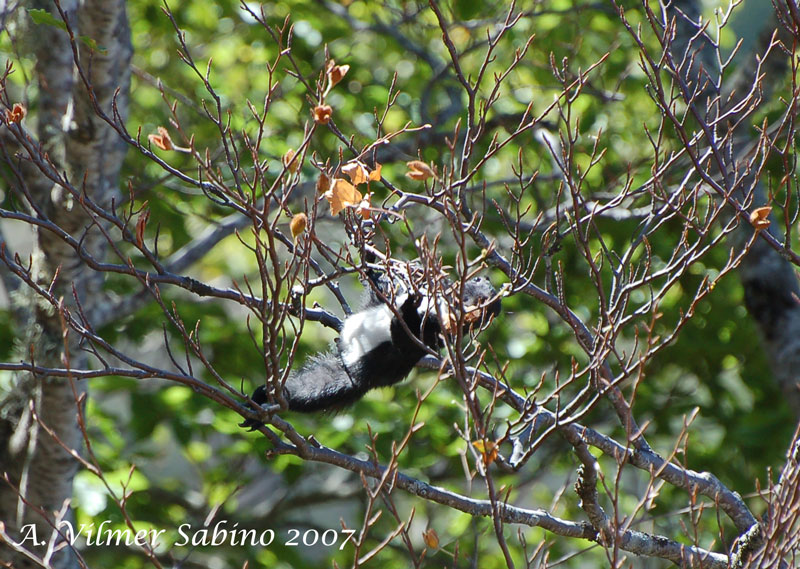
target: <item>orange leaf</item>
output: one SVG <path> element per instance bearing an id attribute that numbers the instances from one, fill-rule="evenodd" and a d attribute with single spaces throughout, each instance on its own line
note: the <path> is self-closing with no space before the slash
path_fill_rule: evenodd
<path id="1" fill-rule="evenodd" d="M 362 216 L 363 219 L 369 219 L 371 212 L 370 210 L 371 206 L 370 202 L 372 193 L 370 193 L 363 197 L 356 209 L 356 213 Z"/>
<path id="2" fill-rule="evenodd" d="M 367 182 L 369 178 L 369 173 L 365 165 L 358 161 L 352 161 L 342 166 L 341 171 L 351 179 L 353 185 L 358 185 Z"/>
<path id="3" fill-rule="evenodd" d="M 329 122 L 332 115 L 332 108 L 328 105 L 317 105 L 312 111 L 312 115 L 315 123 L 325 125 Z"/>
<path id="4" fill-rule="evenodd" d="M 333 86 L 339 83 L 347 73 L 351 67 L 348 65 L 335 65 L 334 60 L 329 60 L 327 68 L 327 73 L 331 86 Z"/>
<path id="5" fill-rule="evenodd" d="M 147 223 L 149 219 L 150 212 L 145 203 L 145 208 L 141 212 L 137 221 L 136 226 L 136 230 L 135 234 L 138 247 L 142 248 L 144 244 L 144 232 L 146 228 Z"/>
<path id="6" fill-rule="evenodd" d="M 22 119 L 26 116 L 27 110 L 25 106 L 20 103 L 15 103 L 11 110 L 5 110 L 6 119 L 7 123 L 11 124 L 14 123 L 20 123 Z"/>
<path id="7" fill-rule="evenodd" d="M 381 177 L 381 172 L 382 166 L 381 164 L 376 162 L 376 166 L 374 170 L 370 172 L 368 177 L 369 181 L 380 181 Z"/>
<path id="8" fill-rule="evenodd" d="M 152 145 L 153 144 L 162 150 L 169 151 L 175 149 L 170 136 L 166 128 L 162 126 L 158 126 L 158 134 L 152 134 L 148 135 L 148 139 Z"/>
<path id="9" fill-rule="evenodd" d="M 481 452 L 483 456 L 485 465 L 488 465 L 495 461 L 498 455 L 498 446 L 496 442 L 490 441 L 473 441 L 473 446 Z"/>
<path id="10" fill-rule="evenodd" d="M 415 160 L 406 163 L 409 170 L 406 174 L 406 176 L 413 180 L 419 181 L 423 181 L 436 175 L 433 169 L 427 164 L 419 160 Z"/>
<path id="11" fill-rule="evenodd" d="M 285 153 L 282 158 L 282 162 L 285 167 L 292 173 L 296 173 L 300 166 L 299 160 L 295 156 L 295 151 L 290 148 Z"/>
<path id="12" fill-rule="evenodd" d="M 437 532 L 433 528 L 429 528 L 422 533 L 423 539 L 426 545 L 432 549 L 438 549 L 439 545 L 439 540 Z"/>
<path id="13" fill-rule="evenodd" d="M 757 231 L 758 230 L 764 229 L 770 226 L 769 214 L 771 213 L 771 207 L 760 207 L 752 211 L 749 217 L 751 223 Z"/>
<path id="14" fill-rule="evenodd" d="M 479 321 L 483 318 L 484 314 L 484 310 L 489 300 L 481 298 L 478 305 L 474 306 L 465 306 L 464 323 L 469 325 Z"/>
<path id="15" fill-rule="evenodd" d="M 355 205 L 360 203 L 363 196 L 354 186 L 345 180 L 338 178 L 334 180 L 333 186 L 324 195 L 329 202 L 331 207 L 331 214 L 335 216 L 346 207 Z"/>
<path id="16" fill-rule="evenodd" d="M 331 179 L 327 174 L 323 172 L 318 179 L 316 185 L 316 189 L 318 193 L 323 193 L 327 192 L 330 188 L 331 184 Z"/>
<path id="17" fill-rule="evenodd" d="M 308 219 L 306 213 L 300 213 L 295 215 L 294 215 L 290 223 L 290 230 L 293 238 L 297 239 L 298 236 L 304 232 L 307 226 Z"/>

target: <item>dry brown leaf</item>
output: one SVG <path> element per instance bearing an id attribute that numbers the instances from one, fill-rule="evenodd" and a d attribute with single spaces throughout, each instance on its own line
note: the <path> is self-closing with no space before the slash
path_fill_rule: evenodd
<path id="1" fill-rule="evenodd" d="M 375 169 L 369 173 L 368 180 L 371 181 L 380 181 L 381 177 L 381 173 L 382 165 L 376 161 L 375 165 Z"/>
<path id="2" fill-rule="evenodd" d="M 328 105 L 318 105 L 313 109 L 312 113 L 315 123 L 325 125 L 329 122 L 332 115 L 332 108 Z"/>
<path id="3" fill-rule="evenodd" d="M 419 160 L 415 160 L 406 163 L 409 170 L 406 174 L 406 176 L 415 181 L 423 181 L 433 177 L 436 175 L 433 169 L 427 164 Z"/>
<path id="4" fill-rule="evenodd" d="M 322 172 L 319 177 L 316 184 L 316 188 L 317 192 L 323 194 L 329 190 L 331 185 L 331 179 L 326 173 Z"/>
<path id="5" fill-rule="evenodd" d="M 342 166 L 341 171 L 349 177 L 353 185 L 358 185 L 367 182 L 369 179 L 369 172 L 365 165 L 358 161 L 352 161 Z"/>
<path id="6" fill-rule="evenodd" d="M 290 148 L 286 152 L 282 158 L 282 162 L 285 167 L 293 174 L 297 172 L 300 166 L 299 160 L 296 158 L 294 150 Z"/>
<path id="7" fill-rule="evenodd" d="M 150 211 L 147 207 L 147 201 L 145 203 L 137 221 L 135 235 L 138 247 L 142 248 L 144 244 L 144 234 L 148 220 L 149 220 Z"/>
<path id="8" fill-rule="evenodd" d="M 466 312 L 464 316 L 464 320 L 466 324 L 470 324 L 480 320 L 482 313 L 482 308 L 476 308 Z"/>
<path id="9" fill-rule="evenodd" d="M 360 204 L 363 198 L 362 194 L 351 184 L 344 179 L 336 178 L 332 187 L 324 194 L 331 207 L 331 214 L 335 216 L 345 208 L 352 205 Z"/>
<path id="10" fill-rule="evenodd" d="M 336 65 L 334 60 L 331 60 L 328 62 L 327 73 L 331 86 L 333 86 L 339 83 L 347 73 L 351 67 L 348 65 Z"/>
<path id="11" fill-rule="evenodd" d="M 372 194 L 370 192 L 360 201 L 358 206 L 356 209 L 356 213 L 360 215 L 364 220 L 369 219 L 371 212 L 371 205 L 370 203 Z"/>
<path id="12" fill-rule="evenodd" d="M 6 119 L 7 123 L 11 124 L 14 123 L 20 123 L 22 119 L 26 116 L 27 112 L 26 108 L 23 104 L 19 103 L 15 103 L 11 110 L 5 110 Z"/>
<path id="13" fill-rule="evenodd" d="M 465 312 L 464 317 L 464 323 L 470 325 L 481 320 L 484 315 L 485 308 L 491 299 L 479 298 L 479 304 L 472 306 L 468 306 L 464 307 Z"/>
<path id="14" fill-rule="evenodd" d="M 307 226 L 308 219 L 306 213 L 301 213 L 294 215 L 290 223 L 290 230 L 293 238 L 295 239 L 304 232 Z"/>
<path id="15" fill-rule="evenodd" d="M 429 528 L 422 532 L 423 539 L 425 543 L 429 548 L 434 549 L 438 549 L 439 545 L 439 540 L 437 532 L 433 528 Z"/>
<path id="16" fill-rule="evenodd" d="M 162 150 L 169 151 L 174 150 L 174 145 L 166 128 L 160 125 L 157 129 L 159 134 L 152 134 L 148 135 L 148 139 L 152 145 L 153 144 Z"/>
<path id="17" fill-rule="evenodd" d="M 767 228 L 770 224 L 769 215 L 771 212 L 771 207 L 759 207 L 751 212 L 749 218 L 752 225 L 758 230 Z"/>
<path id="18" fill-rule="evenodd" d="M 376 167 L 371 172 L 365 164 L 357 160 L 352 161 L 347 163 L 341 167 L 341 171 L 349 177 L 353 185 L 357 185 L 372 181 L 379 181 L 381 178 L 381 172 L 382 166 L 380 163 L 376 163 Z"/>

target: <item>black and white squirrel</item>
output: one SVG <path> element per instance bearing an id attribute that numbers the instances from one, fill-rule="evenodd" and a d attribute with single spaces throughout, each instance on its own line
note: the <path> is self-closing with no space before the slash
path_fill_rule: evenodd
<path id="1" fill-rule="evenodd" d="M 446 302 L 440 302 L 438 308 L 431 296 L 418 290 L 414 291 L 405 283 L 392 282 L 384 275 L 372 279 L 367 301 L 362 309 L 346 318 L 334 350 L 313 356 L 298 370 L 290 374 L 284 385 L 284 395 L 290 410 L 304 412 L 340 409 L 354 403 L 371 389 L 393 385 L 403 380 L 428 351 L 426 347 L 436 351 L 443 346 L 441 335 L 449 330 L 449 325 L 441 325 L 440 317 L 450 319 Z M 500 296 L 486 277 L 476 277 L 465 282 L 462 288 L 461 304 L 467 329 L 480 327 L 501 311 Z M 260 405 L 268 402 L 265 386 L 260 384 L 250 399 Z M 260 424 L 256 421 L 248 419 L 239 426 L 254 427 Z M 389 306 L 392 298 L 395 310 Z"/>

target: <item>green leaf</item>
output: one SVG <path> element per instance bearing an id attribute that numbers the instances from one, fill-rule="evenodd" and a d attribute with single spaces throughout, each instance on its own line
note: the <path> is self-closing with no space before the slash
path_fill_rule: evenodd
<path id="1" fill-rule="evenodd" d="M 28 11 L 34 23 L 56 27 L 64 31 L 67 31 L 66 23 L 46 10 L 42 9 L 29 9 Z M 107 52 L 106 48 L 101 46 L 92 38 L 82 34 L 79 38 L 84 44 L 92 50 L 104 54 Z"/>
<path id="2" fill-rule="evenodd" d="M 82 36 L 79 36 L 79 39 L 92 50 L 103 54 L 107 54 L 107 49 L 101 46 L 92 38 L 83 34 Z"/>
<path id="3" fill-rule="evenodd" d="M 112 490 L 117 491 L 123 487 L 129 492 L 136 492 L 145 490 L 150 487 L 150 482 L 146 476 L 138 470 L 131 470 L 130 467 L 124 467 L 110 472 L 105 472 L 105 478 Z"/>
<path id="4" fill-rule="evenodd" d="M 454 4 L 454 10 L 457 16 L 461 20 L 469 20 L 478 16 L 483 5 L 483 3 L 476 0 L 461 0 Z"/>
<path id="5" fill-rule="evenodd" d="M 28 11 L 34 23 L 52 26 L 56 27 L 65 31 L 67 31 L 66 23 L 60 19 L 56 17 L 46 10 L 42 9 L 29 9 Z"/>

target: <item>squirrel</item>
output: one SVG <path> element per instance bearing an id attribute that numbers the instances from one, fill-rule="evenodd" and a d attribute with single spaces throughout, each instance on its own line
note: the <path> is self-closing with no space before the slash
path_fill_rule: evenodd
<path id="1" fill-rule="evenodd" d="M 367 300 L 362 308 L 346 318 L 333 350 L 312 356 L 302 367 L 289 375 L 284 385 L 283 394 L 291 411 L 310 412 L 341 409 L 354 403 L 372 389 L 396 384 L 404 379 L 429 350 L 437 351 L 443 346 L 442 334 L 451 331 L 450 318 L 446 302 L 436 303 L 431 294 L 411 288 L 406 279 L 396 278 L 392 281 L 384 273 L 377 277 L 369 275 L 373 285 L 368 286 Z M 486 277 L 475 277 L 463 283 L 461 305 L 465 313 L 466 329 L 480 327 L 499 314 L 501 307 L 500 296 Z M 268 402 L 266 387 L 260 384 L 251 397 L 253 402 L 262 405 Z M 255 428 L 261 424 L 257 420 L 247 419 L 239 426 Z M 440 318 L 448 319 L 445 323 L 439 322 Z"/>

